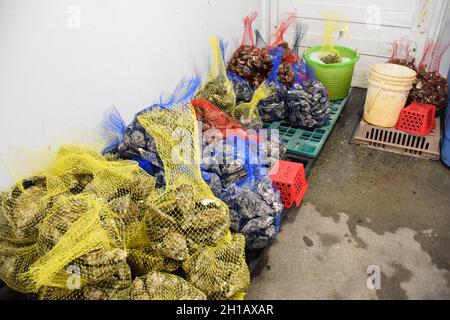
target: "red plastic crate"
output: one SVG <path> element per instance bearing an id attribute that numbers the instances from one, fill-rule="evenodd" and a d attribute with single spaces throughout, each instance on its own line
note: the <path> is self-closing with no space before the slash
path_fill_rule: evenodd
<path id="1" fill-rule="evenodd" d="M 280 191 L 281 197 L 285 208 L 291 208 L 294 203 L 299 206 L 303 198 L 308 186 L 308 184 L 305 176 L 304 167 L 302 163 L 291 162 L 280 160 L 279 159 L 269 172 L 269 176 L 278 190 Z"/>
<path id="2" fill-rule="evenodd" d="M 436 110 L 435 106 L 413 102 L 412 104 L 402 110 L 399 120 L 396 126 L 396 130 L 401 130 L 413 134 L 427 136 L 435 127 L 435 114 Z"/>

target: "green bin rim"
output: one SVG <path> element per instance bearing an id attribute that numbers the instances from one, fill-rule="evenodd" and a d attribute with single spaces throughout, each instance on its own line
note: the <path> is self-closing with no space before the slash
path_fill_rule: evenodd
<path id="1" fill-rule="evenodd" d="M 340 52 L 340 54 L 346 57 L 352 58 L 352 60 L 345 62 L 330 64 L 319 63 L 308 56 L 313 52 L 316 52 L 321 50 L 322 46 L 320 45 L 318 46 L 310 47 L 305 51 L 304 56 L 305 60 L 309 63 L 307 64 L 316 65 L 320 65 L 321 67 L 328 68 L 344 67 L 356 64 L 360 57 L 358 52 L 355 50 L 347 47 L 339 46 L 334 46 L 335 49 Z"/>

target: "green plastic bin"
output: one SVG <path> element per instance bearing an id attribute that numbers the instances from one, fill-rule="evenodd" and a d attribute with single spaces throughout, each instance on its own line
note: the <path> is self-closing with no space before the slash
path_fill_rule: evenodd
<path id="1" fill-rule="evenodd" d="M 359 59 L 359 55 L 357 51 L 346 47 L 338 46 L 333 47 L 340 53 L 341 57 L 347 57 L 351 59 L 351 61 L 333 64 L 324 64 L 316 61 L 310 58 L 310 54 L 314 52 L 321 51 L 322 46 L 314 46 L 305 51 L 304 57 L 308 66 L 313 72 L 318 81 L 324 84 L 328 92 L 329 98 L 331 100 L 339 100 L 347 97 L 349 93 L 354 70 L 356 63 Z"/>

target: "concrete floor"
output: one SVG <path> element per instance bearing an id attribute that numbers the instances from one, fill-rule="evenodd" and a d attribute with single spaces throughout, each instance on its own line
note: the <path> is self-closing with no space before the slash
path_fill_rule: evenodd
<path id="1" fill-rule="evenodd" d="M 353 131 L 359 119 L 358 111 L 365 98 L 365 91 L 355 88 L 341 117 L 311 172 L 309 179 L 309 188 L 300 209 L 292 210 L 284 220 L 278 239 L 264 254 L 263 260 L 252 281 L 247 299 L 450 299 L 450 171 L 438 161 L 425 160 L 384 152 L 349 144 Z M 368 266 L 378 266 L 381 272 L 380 289 L 367 289 Z"/>

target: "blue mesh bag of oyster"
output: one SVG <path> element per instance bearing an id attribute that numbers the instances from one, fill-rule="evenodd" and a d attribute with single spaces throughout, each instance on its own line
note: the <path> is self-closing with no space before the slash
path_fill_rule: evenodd
<path id="1" fill-rule="evenodd" d="M 226 74 L 228 79 L 232 81 L 236 97 L 236 105 L 245 102 L 250 102 L 253 96 L 254 90 L 250 84 L 247 80 L 232 72 L 227 69 Z M 221 39 L 220 44 L 223 58 L 225 62 L 225 51 L 228 44 Z"/>
<path id="2" fill-rule="evenodd" d="M 261 100 L 258 104 L 258 108 L 261 119 L 264 122 L 269 122 L 280 121 L 286 118 L 286 107 L 285 103 L 287 92 L 286 87 L 278 79 L 278 74 L 281 63 L 284 53 L 284 49 L 280 47 L 275 47 L 269 51 L 273 58 L 273 68 L 266 81 L 269 87 L 274 93 L 266 99 Z"/>
<path id="3" fill-rule="evenodd" d="M 257 249 L 265 247 L 275 239 L 279 231 L 281 218 L 283 211 L 283 206 L 279 192 L 274 187 L 268 175 L 268 170 L 264 163 L 264 154 L 259 154 L 256 142 L 233 136 L 214 144 L 210 144 L 204 149 L 202 163 L 202 176 L 216 196 L 227 204 L 230 210 L 231 229 L 236 232 L 240 232 L 246 236 L 246 249 Z"/>
<path id="4" fill-rule="evenodd" d="M 245 102 L 250 102 L 252 99 L 254 91 L 252 87 L 248 81 L 238 75 L 235 74 L 229 71 L 227 71 L 227 76 L 233 83 L 234 90 L 236 95 L 236 105 L 240 105 L 238 104 Z"/>
<path id="5" fill-rule="evenodd" d="M 323 84 L 316 79 L 303 58 L 299 58 L 292 66 L 294 74 L 294 83 L 288 90 L 286 96 L 286 103 L 288 118 L 291 126 L 309 129 L 319 128 L 327 124 L 330 117 L 331 109 L 331 104 L 326 89 Z M 307 28 L 304 24 L 298 23 L 296 27 L 295 42 L 293 49 L 298 58 L 299 56 L 299 47 Z"/>
<path id="6" fill-rule="evenodd" d="M 290 126 L 310 129 L 319 128 L 327 124 L 330 117 L 331 109 L 331 103 L 328 98 L 327 92 L 323 84 L 311 77 L 305 69 L 307 69 L 307 67 L 303 60 L 293 65 L 295 76 L 295 81 L 291 88 L 287 92 L 286 99 L 288 114 L 288 119 L 291 125 Z"/>
<path id="7" fill-rule="evenodd" d="M 135 115 L 133 121 L 127 126 L 115 107 L 111 108 L 105 112 L 103 120 L 103 136 L 108 145 L 103 149 L 103 154 L 107 154 L 117 159 L 126 159 L 135 161 L 148 173 L 156 178 L 156 187 L 162 187 L 165 185 L 164 178 L 164 167 L 157 151 L 155 140 L 142 126 L 137 119 L 141 115 L 150 110 L 156 107 L 163 108 L 168 108 L 172 105 L 177 104 L 183 101 L 190 101 L 193 97 L 200 84 L 200 79 L 197 77 L 180 81 L 171 95 L 165 100 L 161 97 L 159 102 L 148 107 L 142 110 Z"/>

